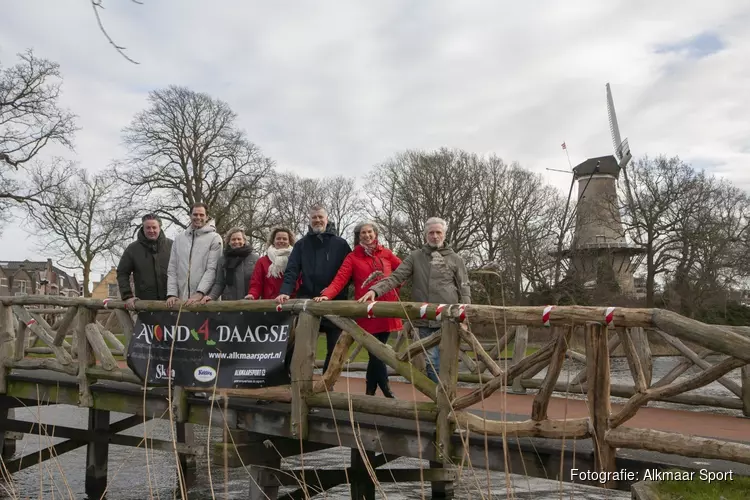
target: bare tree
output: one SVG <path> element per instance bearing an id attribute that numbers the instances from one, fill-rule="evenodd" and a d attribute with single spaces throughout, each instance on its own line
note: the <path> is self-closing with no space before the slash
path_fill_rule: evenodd
<path id="1" fill-rule="evenodd" d="M 477 224 L 474 215 L 476 208 L 471 201 L 480 183 L 479 156 L 463 151 L 443 148 L 432 152 L 408 151 L 399 154 L 376 167 L 371 178 L 376 185 L 375 189 L 384 192 L 391 190 L 396 223 L 389 229 L 410 248 L 420 248 L 424 242 L 424 223 L 429 217 L 438 216 L 448 221 L 447 236 L 457 253 L 472 248 L 476 236 Z"/>
<path id="2" fill-rule="evenodd" d="M 195 92 L 183 87 L 171 86 L 165 89 L 150 92 L 149 108 L 137 114 L 130 125 L 124 131 L 124 140 L 129 149 L 127 164 L 119 173 L 119 177 L 132 187 L 132 193 L 144 199 L 154 212 L 181 227 L 186 227 L 189 207 L 195 203 L 202 202 L 208 204 L 218 231 L 222 232 L 238 222 L 238 215 L 229 208 L 241 199 L 246 189 L 255 189 L 272 168 L 272 164 L 235 124 L 236 115 L 227 104 L 206 94 Z"/>
<path id="3" fill-rule="evenodd" d="M 695 171 L 677 157 L 669 158 L 661 156 L 653 159 L 644 157 L 633 162 L 628 168 L 629 192 L 621 196 L 623 226 L 626 232 L 635 243 L 645 248 L 646 281 L 646 302 L 648 307 L 653 307 L 656 278 L 667 271 L 672 256 L 670 252 L 678 242 L 675 232 L 682 217 L 685 217 L 685 204 L 695 203 L 690 194 L 695 189 L 696 175 Z"/>
<path id="4" fill-rule="evenodd" d="M 48 144 L 58 144 L 72 149 L 72 139 L 76 130 L 75 117 L 72 113 L 60 107 L 59 102 L 62 80 L 58 64 L 51 61 L 34 56 L 33 51 L 29 50 L 18 55 L 20 60 L 17 64 L 4 68 L 0 65 L 0 163 L 16 168 L 30 161 Z"/>
<path id="5" fill-rule="evenodd" d="M 84 294 L 89 297 L 90 273 L 95 262 L 121 250 L 123 243 L 130 238 L 131 223 L 135 214 L 129 199 L 123 198 L 121 186 L 113 175 L 108 172 L 93 174 L 81 168 L 60 167 L 70 169 L 72 173 L 64 182 L 52 189 L 44 189 L 48 170 L 37 171 L 32 181 L 39 192 L 40 204 L 27 206 L 28 219 L 37 230 L 40 246 L 44 244 L 45 252 L 55 251 L 63 267 L 82 269 Z"/>
<path id="6" fill-rule="evenodd" d="M 275 223 L 296 231 L 297 235 L 306 235 L 309 222 L 308 211 L 313 204 L 324 204 L 326 199 L 326 190 L 322 179 L 305 178 L 293 173 L 282 173 L 276 175 L 273 183 L 272 200 L 273 208 L 275 213 L 274 218 Z"/>
<path id="7" fill-rule="evenodd" d="M 341 176 L 326 178 L 322 180 L 325 193 L 324 203 L 327 209 L 329 216 L 329 220 L 334 223 L 340 236 L 347 238 L 347 231 L 353 227 L 365 213 L 363 199 L 356 185 L 355 179 Z"/>

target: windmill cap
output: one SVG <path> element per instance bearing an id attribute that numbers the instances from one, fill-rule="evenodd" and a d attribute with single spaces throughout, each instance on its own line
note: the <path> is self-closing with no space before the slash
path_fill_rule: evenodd
<path id="1" fill-rule="evenodd" d="M 576 178 L 588 176 L 594 174 L 606 174 L 614 176 L 615 178 L 619 177 L 620 169 L 619 165 L 616 159 L 612 154 L 608 156 L 605 156 L 588 159 L 573 168 L 574 175 Z"/>

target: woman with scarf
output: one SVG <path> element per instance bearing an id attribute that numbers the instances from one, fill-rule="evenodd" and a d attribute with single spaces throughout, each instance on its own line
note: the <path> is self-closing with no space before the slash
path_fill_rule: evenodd
<path id="1" fill-rule="evenodd" d="M 224 240 L 225 244 L 223 254 L 218 263 L 217 267 L 216 280 L 209 294 L 204 297 L 201 302 L 205 303 L 220 297 L 224 300 L 241 300 L 247 295 L 249 281 L 259 257 L 248 244 L 244 231 L 240 228 L 232 228 L 225 236 Z"/>
<path id="2" fill-rule="evenodd" d="M 245 298 L 250 300 L 275 299 L 280 292 L 288 259 L 295 241 L 292 231 L 284 228 L 275 228 L 269 237 L 267 254 L 259 259 L 250 280 L 249 291 Z"/>
<path id="3" fill-rule="evenodd" d="M 317 302 L 334 298 L 352 279 L 355 289 L 355 299 L 358 299 L 366 293 L 372 285 L 390 275 L 400 264 L 401 260 L 378 242 L 379 227 L 373 222 L 367 221 L 356 225 L 354 229 L 354 250 L 348 254 L 330 285 L 322 291 L 320 296 L 313 299 Z M 370 352 L 366 375 L 366 395 L 374 395 L 378 386 L 386 398 L 395 398 L 390 389 L 386 365 Z M 391 333 L 402 329 L 403 325 L 401 319 L 389 318 L 357 318 L 357 324 L 385 344 Z M 377 298 L 378 301 L 398 301 L 397 288 Z"/>

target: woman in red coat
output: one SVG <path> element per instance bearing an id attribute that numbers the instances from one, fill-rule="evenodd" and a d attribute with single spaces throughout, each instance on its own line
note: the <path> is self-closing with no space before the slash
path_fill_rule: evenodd
<path id="1" fill-rule="evenodd" d="M 390 275 L 400 265 L 401 260 L 388 249 L 377 243 L 379 230 L 376 224 L 368 221 L 354 227 L 354 250 L 346 257 L 331 284 L 321 292 L 321 296 L 314 298 L 315 301 L 329 300 L 336 296 L 352 279 L 355 289 L 355 299 L 362 297 L 374 283 Z M 374 395 L 378 386 L 387 398 L 395 397 L 390 390 L 386 365 L 370 352 L 366 375 L 366 395 Z M 403 326 L 401 319 L 387 318 L 359 318 L 356 323 L 383 343 L 387 342 L 391 332 L 400 330 Z M 379 301 L 398 301 L 398 291 L 395 289 L 375 299 Z"/>
<path id="2" fill-rule="evenodd" d="M 277 228 L 272 231 L 269 240 L 267 253 L 257 261 L 250 282 L 248 294 L 245 298 L 251 300 L 274 299 L 279 295 L 288 259 L 295 241 L 294 235 L 289 229 Z"/>

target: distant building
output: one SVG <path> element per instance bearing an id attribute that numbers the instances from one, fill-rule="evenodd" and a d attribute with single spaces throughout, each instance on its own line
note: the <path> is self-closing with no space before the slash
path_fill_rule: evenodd
<path id="1" fill-rule="evenodd" d="M 52 264 L 52 259 L 46 261 L 0 261 L 0 296 L 49 295 L 72 297 L 82 296 L 82 287 L 74 275 L 70 275 Z"/>
<path id="2" fill-rule="evenodd" d="M 112 267 L 108 273 L 100 276 L 100 280 L 93 283 L 93 290 L 90 298 L 102 300 L 106 298 L 120 299 L 119 287 L 117 281 L 117 275 L 116 268 Z"/>

